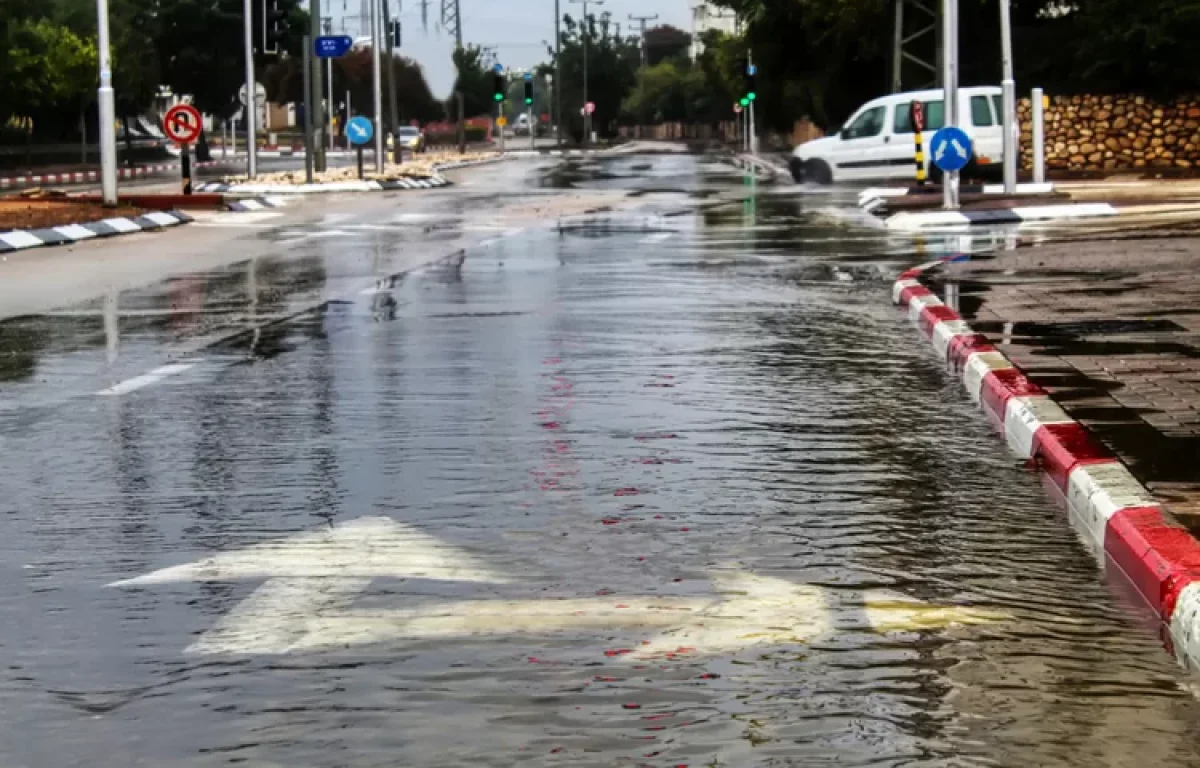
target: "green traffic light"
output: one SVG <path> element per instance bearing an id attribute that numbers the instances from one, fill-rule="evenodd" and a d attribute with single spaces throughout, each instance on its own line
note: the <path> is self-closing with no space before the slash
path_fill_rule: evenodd
<path id="1" fill-rule="evenodd" d="M 501 93 L 498 93 L 494 94 L 494 99 L 498 102 L 503 101 L 504 97 L 505 96 Z"/>
<path id="2" fill-rule="evenodd" d="M 532 105 L 533 103 L 533 99 L 527 98 L 525 100 L 525 104 L 528 105 Z"/>
<path id="3" fill-rule="evenodd" d="M 740 101 L 741 106 L 745 107 L 749 105 L 749 99 L 744 97 Z"/>
<path id="4" fill-rule="evenodd" d="M 756 94 L 755 92 L 751 92 L 747 94 L 747 99 L 748 101 L 752 101 L 756 100 Z"/>

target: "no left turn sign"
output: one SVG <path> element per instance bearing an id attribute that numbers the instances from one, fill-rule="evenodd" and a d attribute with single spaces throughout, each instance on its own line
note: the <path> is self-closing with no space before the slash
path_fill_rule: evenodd
<path id="1" fill-rule="evenodd" d="M 169 139 L 180 144 L 189 144 L 195 142 L 199 137 L 203 127 L 201 115 L 195 107 L 185 104 L 181 104 L 169 109 L 163 120 L 165 133 Z"/>

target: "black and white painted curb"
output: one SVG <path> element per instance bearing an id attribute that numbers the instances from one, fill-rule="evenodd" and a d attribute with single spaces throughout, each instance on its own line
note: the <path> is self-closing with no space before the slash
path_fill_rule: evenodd
<path id="1" fill-rule="evenodd" d="M 985 226 L 1086 218 L 1118 216 L 1119 212 L 1113 205 L 1106 203 L 1069 204 L 1015 207 L 1003 209 L 956 211 L 935 210 L 897 213 L 886 219 L 886 226 L 890 229 L 910 231 L 927 230 L 957 230 Z"/>
<path id="2" fill-rule="evenodd" d="M 191 217 L 179 211 L 153 212 L 134 218 L 113 218 L 94 222 L 69 225 L 45 229 L 29 230 L 17 230 L 0 233 L 0 254 L 44 246 L 70 244 L 94 238 L 103 238 L 146 231 L 152 231 L 180 225 L 192 221 Z"/>
<path id="3" fill-rule="evenodd" d="M 885 203 L 887 198 L 902 197 L 913 195 L 942 195 L 939 187 L 908 186 L 910 187 L 871 187 L 859 192 L 858 202 L 861 207 L 869 211 L 873 211 Z M 968 184 L 959 186 L 959 195 L 1005 195 L 1004 184 Z M 1040 195 L 1052 193 L 1055 187 L 1051 182 L 1043 183 L 1018 183 L 1016 189 L 1016 195 Z"/>
<path id="4" fill-rule="evenodd" d="M 286 204 L 286 200 L 276 197 L 260 197 L 258 198 L 246 198 L 229 201 L 226 205 L 227 210 L 234 212 L 252 212 L 266 210 L 274 208 L 281 207 Z"/>
<path id="5" fill-rule="evenodd" d="M 199 185 L 195 190 L 199 192 L 244 195 L 297 195 L 334 192 L 366 192 L 400 190 L 427 189 L 448 186 L 451 182 L 440 176 L 436 175 L 426 178 L 403 178 L 381 181 L 356 180 L 352 181 L 294 185 L 282 184 L 230 184 L 219 182 L 209 182 Z"/>

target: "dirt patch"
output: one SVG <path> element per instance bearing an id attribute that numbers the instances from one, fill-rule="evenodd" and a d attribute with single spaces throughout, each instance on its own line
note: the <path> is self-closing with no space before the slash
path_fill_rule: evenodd
<path id="1" fill-rule="evenodd" d="M 0 231 L 44 229 L 52 227 L 93 222 L 116 217 L 136 217 L 143 214 L 142 209 L 126 206 L 108 208 L 96 203 L 70 201 L 62 198 L 48 199 L 33 197 L 0 198 Z"/>

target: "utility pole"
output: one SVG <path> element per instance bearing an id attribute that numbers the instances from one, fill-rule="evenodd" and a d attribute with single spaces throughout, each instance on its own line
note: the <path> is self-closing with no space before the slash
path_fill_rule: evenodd
<path id="1" fill-rule="evenodd" d="M 460 0 L 442 0 L 441 16 L 443 28 L 454 29 L 455 39 L 455 54 L 461 56 L 463 47 Z M 457 142 L 460 154 L 465 153 L 465 97 L 461 91 L 457 90 L 453 94 L 456 104 L 456 110 Z M 422 0 L 422 18 L 426 31 L 428 28 L 427 18 L 428 10 L 428 0 Z"/>
<path id="2" fill-rule="evenodd" d="M 647 22 L 657 20 L 659 17 L 658 13 L 652 16 L 637 16 L 630 13 L 629 20 L 632 21 L 640 22 L 641 38 L 641 67 L 645 68 L 647 64 L 646 36 L 647 26 Z"/>
<path id="3" fill-rule="evenodd" d="M 256 86 L 253 44 L 253 0 L 244 0 L 244 32 L 246 89 L 247 99 L 243 107 L 246 119 L 247 147 L 248 158 L 247 165 L 248 179 L 255 179 L 257 172 L 256 152 L 257 148 L 256 129 Z"/>
<path id="4" fill-rule="evenodd" d="M 560 61 L 561 57 L 561 21 L 560 0 L 555 0 L 554 4 L 555 16 L 555 50 L 553 94 L 555 114 L 555 120 L 556 146 L 561 147 L 563 139 L 562 116 L 561 81 Z"/>
<path id="5" fill-rule="evenodd" d="M 326 171 L 326 160 L 324 134 L 325 119 L 322 105 L 324 97 L 323 74 L 320 59 L 313 55 L 311 50 L 305 51 L 311 59 L 312 78 L 310 95 L 310 104 L 313 111 L 311 144 L 313 149 L 315 172 L 322 172 Z M 321 0 L 309 0 L 310 24 L 310 49 L 317 37 L 321 36 Z"/>
<path id="6" fill-rule="evenodd" d="M 373 103 L 374 109 L 376 169 L 379 174 L 383 173 L 385 169 L 384 139 L 383 135 L 382 112 L 381 51 L 382 46 L 381 15 L 381 4 L 383 0 L 371 0 L 371 19 L 373 70 Z"/>
<path id="7" fill-rule="evenodd" d="M 583 49 L 583 100 L 585 109 L 584 116 L 584 133 L 583 144 L 586 148 L 590 140 L 592 115 L 586 112 L 586 106 L 588 102 L 588 47 L 591 30 L 588 14 L 588 4 L 603 5 L 606 0 L 568 0 L 572 3 L 581 3 L 583 11 L 583 24 L 581 28 L 581 34 Z"/>
<path id="8" fill-rule="evenodd" d="M 102 195 L 103 205 L 114 206 L 118 203 L 116 142 L 115 127 L 115 97 L 112 85 L 112 76 L 110 54 L 108 0 L 97 0 L 99 83 L 98 93 Z"/>

